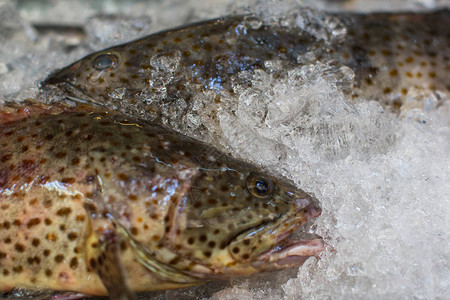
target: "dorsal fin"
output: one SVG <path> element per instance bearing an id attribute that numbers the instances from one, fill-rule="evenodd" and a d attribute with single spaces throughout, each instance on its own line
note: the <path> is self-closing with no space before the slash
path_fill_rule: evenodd
<path id="1" fill-rule="evenodd" d="M 70 111 L 94 111 L 99 110 L 99 108 L 82 103 L 78 102 L 66 101 L 60 101 L 51 105 L 45 104 L 34 99 L 29 98 L 24 100 L 23 102 L 5 102 L 0 105 L 0 124 L 2 124 L 17 121 L 31 117 L 43 114 L 59 114 L 63 112 Z"/>

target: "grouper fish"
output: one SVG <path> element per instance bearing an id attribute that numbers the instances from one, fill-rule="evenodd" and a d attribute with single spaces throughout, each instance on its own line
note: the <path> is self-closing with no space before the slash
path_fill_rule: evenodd
<path id="1" fill-rule="evenodd" d="M 351 85 L 343 89 L 350 99 L 376 100 L 397 111 L 409 97 L 422 92 L 449 96 L 450 84 L 448 74 L 450 67 L 450 14 L 448 10 L 426 13 L 329 14 L 300 9 L 283 19 L 276 19 L 271 22 L 254 15 L 224 17 L 154 34 L 138 40 L 93 53 L 54 73 L 41 83 L 43 90 L 107 105 L 112 108 L 133 115 L 138 115 L 178 129 L 180 121 L 199 114 L 211 115 L 212 120 L 222 101 L 237 101 L 235 83 L 239 81 L 238 74 L 244 71 L 251 72 L 261 70 L 280 78 L 293 68 L 319 62 L 335 66 L 337 71 L 344 66 L 350 69 L 353 74 Z M 200 94 L 205 94 L 203 106 L 194 100 Z M 274 70 L 274 64 L 280 67 Z"/>
<path id="2" fill-rule="evenodd" d="M 315 198 L 283 178 L 274 176 L 251 164 L 234 159 L 206 144 L 146 121 L 131 119 L 118 112 L 106 111 L 84 105 L 61 104 L 50 106 L 33 103 L 3 105 L 0 110 L 0 292 L 7 292 L 15 289 L 57 291 L 66 291 L 88 295 L 108 295 L 113 299 L 131 299 L 136 292 L 191 286 L 213 279 L 223 279 L 266 271 L 299 266 L 308 258 L 319 254 L 324 246 L 321 239 L 313 236 L 302 239 L 288 238 L 291 234 L 308 221 L 320 215 L 321 210 Z"/>

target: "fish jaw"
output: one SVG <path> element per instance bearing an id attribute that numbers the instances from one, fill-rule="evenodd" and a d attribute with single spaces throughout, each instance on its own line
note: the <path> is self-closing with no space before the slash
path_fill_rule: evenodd
<path id="1" fill-rule="evenodd" d="M 68 98 L 74 100 L 76 100 L 81 103 L 85 103 L 86 102 L 96 104 L 101 104 L 98 100 L 88 95 L 88 93 L 81 88 L 76 77 L 81 66 L 81 62 L 76 62 L 66 68 L 60 69 L 53 72 L 43 81 L 40 83 L 41 89 L 45 94 L 58 98 Z"/>
<path id="2" fill-rule="evenodd" d="M 255 270 L 252 272 L 259 272 L 276 270 L 301 266 L 309 257 L 318 255 L 324 248 L 324 244 L 321 238 L 317 238 L 298 240 L 289 238 L 293 232 L 297 230 L 306 223 L 320 216 L 321 210 L 314 198 L 311 198 L 309 205 L 302 209 L 303 201 L 299 200 L 298 206 L 300 210 L 299 212 L 292 212 L 288 213 L 272 226 L 268 226 L 267 231 L 259 233 L 262 237 L 263 243 L 270 245 L 267 249 L 261 253 L 257 253 L 242 265 L 247 266 L 233 271 L 233 273 L 242 272 L 242 275 L 247 275 L 250 266 Z M 229 249 L 231 254 L 235 246 L 258 231 L 258 228 L 252 228 L 237 237 L 235 241 L 230 244 Z"/>
<path id="3" fill-rule="evenodd" d="M 295 240 L 287 239 L 282 242 L 263 254 L 255 261 L 251 264 L 256 268 L 269 264 L 274 269 L 280 269 L 296 267 L 302 265 L 309 257 L 316 256 L 324 250 L 324 243 L 322 239 L 300 240 Z"/>

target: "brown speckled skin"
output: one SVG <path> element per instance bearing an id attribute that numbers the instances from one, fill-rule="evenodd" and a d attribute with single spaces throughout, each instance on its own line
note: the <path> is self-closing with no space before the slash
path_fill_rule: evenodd
<path id="1" fill-rule="evenodd" d="M 352 93 L 352 97 L 361 97 L 380 101 L 397 109 L 410 97 L 417 93 L 431 93 L 438 92 L 449 95 L 450 87 L 448 76 L 450 69 L 450 10 L 444 10 L 435 12 L 415 14 L 411 13 L 390 14 L 382 13 L 367 15 L 356 15 L 345 21 L 348 25 L 348 40 L 343 43 L 342 47 L 338 47 L 335 57 L 344 64 L 349 66 L 355 71 L 355 88 Z"/>
<path id="2" fill-rule="evenodd" d="M 354 86 L 345 90 L 353 97 L 380 101 L 397 109 L 403 104 L 412 90 L 419 91 L 448 93 L 450 15 L 448 10 L 422 14 L 401 13 L 397 14 L 333 15 L 345 27 L 347 34 L 328 43 L 296 27 L 282 27 L 274 25 L 251 26 L 257 18 L 253 16 L 226 17 L 152 35 L 142 39 L 94 53 L 51 75 L 42 85 L 46 89 L 56 89 L 63 93 L 82 98 L 88 98 L 126 113 L 157 121 L 177 129 L 182 118 L 189 118 L 190 114 L 202 114 L 214 116 L 216 107 L 206 104 L 197 108 L 194 99 L 198 94 L 205 94 L 208 103 L 220 103 L 224 95 L 228 97 L 234 95 L 233 81 L 239 71 L 261 69 L 271 73 L 271 68 L 264 64 L 268 61 L 281 61 L 282 71 L 276 76 L 284 76 L 285 71 L 305 64 L 326 63 L 333 61 L 336 66 L 349 66 L 355 74 Z M 117 55 L 117 64 L 111 70 L 99 71 L 92 66 L 95 58 L 103 54 Z"/>
<path id="3" fill-rule="evenodd" d="M 50 108 L 37 105 L 4 109 L 1 114 L 0 132 L 0 291 L 8 291 L 14 288 L 64 290 L 93 295 L 105 295 L 107 289 L 112 293 L 127 286 L 133 291 L 145 291 L 186 286 L 214 278 L 225 278 L 235 275 L 245 275 L 277 268 L 269 262 L 256 266 L 252 265 L 254 259 L 272 247 L 306 221 L 318 215 L 320 210 L 312 197 L 283 180 L 266 175 L 255 166 L 233 159 L 211 147 L 158 126 L 140 121 L 130 120 L 119 114 L 103 112 L 87 107 L 74 108 L 61 106 Z M 245 181 L 254 177 L 273 180 L 273 194 L 266 198 L 258 198 L 247 189 Z M 252 236 L 245 236 L 254 231 Z"/>

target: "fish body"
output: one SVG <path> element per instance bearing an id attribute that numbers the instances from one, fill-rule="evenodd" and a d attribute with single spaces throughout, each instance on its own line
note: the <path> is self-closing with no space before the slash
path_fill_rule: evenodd
<path id="1" fill-rule="evenodd" d="M 375 100 L 398 110 L 410 96 L 417 92 L 448 94 L 450 88 L 448 79 L 449 63 L 449 10 L 421 14 L 407 13 L 388 14 L 384 13 L 368 14 L 326 14 L 303 9 L 286 17 L 285 22 L 268 22 L 253 15 L 227 17 L 195 24 L 151 35 L 141 39 L 94 53 L 50 75 L 41 85 L 45 91 L 56 91 L 62 94 L 93 101 L 127 113 L 168 125 L 178 130 L 195 115 L 206 115 L 213 120 L 222 106 L 221 101 L 238 101 L 236 86 L 241 72 L 261 70 L 276 77 L 285 77 L 288 71 L 305 65 L 321 63 L 331 66 L 330 70 L 339 78 L 342 67 L 347 67 L 350 84 L 342 89 L 349 97 Z"/>
<path id="2" fill-rule="evenodd" d="M 0 111 L 0 290 L 5 292 L 15 289 L 69 291 L 90 295 L 109 295 L 114 299 L 132 299 L 134 292 L 189 286 L 212 279 L 229 277 L 301 265 L 309 257 L 317 254 L 324 248 L 320 239 L 297 241 L 286 238 L 301 225 L 320 214 L 316 199 L 283 179 L 272 176 L 255 166 L 232 158 L 205 144 L 153 124 L 128 118 L 117 112 L 108 112 L 85 106 L 70 107 L 62 104 L 52 107 L 33 104 L 28 106 L 3 107 Z"/>

